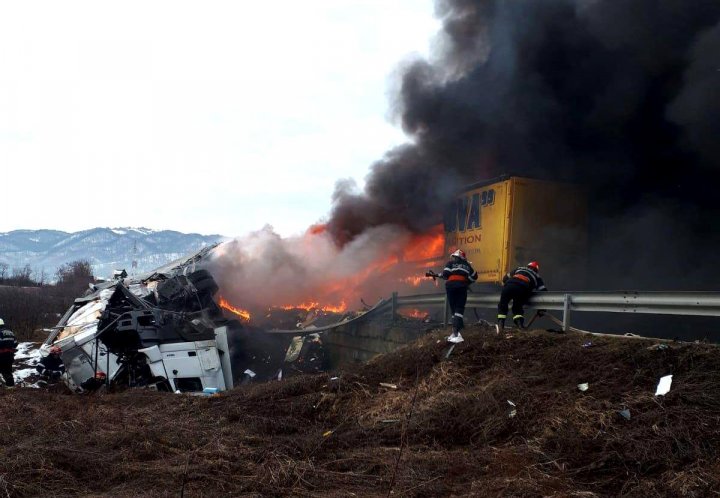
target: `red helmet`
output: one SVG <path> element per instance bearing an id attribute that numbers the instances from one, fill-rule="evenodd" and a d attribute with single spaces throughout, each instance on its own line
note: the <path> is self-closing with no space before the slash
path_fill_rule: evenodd
<path id="1" fill-rule="evenodd" d="M 450 255 L 453 256 L 458 257 L 463 259 L 467 259 L 466 257 L 466 253 L 463 251 L 459 249 L 454 252 Z"/>
<path id="2" fill-rule="evenodd" d="M 535 261 L 531 261 L 531 262 L 527 264 L 527 267 L 531 269 L 536 272 L 540 272 L 539 263 Z"/>
<path id="3" fill-rule="evenodd" d="M 58 346 L 52 346 L 49 351 L 50 354 L 60 354 L 62 353 L 62 349 Z"/>
<path id="4" fill-rule="evenodd" d="M 95 374 L 95 378 L 98 379 L 104 379 L 107 377 L 106 373 L 101 371 L 97 371 Z"/>

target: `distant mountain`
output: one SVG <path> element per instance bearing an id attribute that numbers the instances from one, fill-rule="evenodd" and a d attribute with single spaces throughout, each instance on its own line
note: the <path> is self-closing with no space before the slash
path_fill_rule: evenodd
<path id="1" fill-rule="evenodd" d="M 87 230 L 73 233 L 51 230 L 17 230 L 0 234 L 0 262 L 8 265 L 9 271 L 29 265 L 36 272 L 44 270 L 50 279 L 54 278 L 57 268 L 63 264 L 82 259 L 90 262 L 97 277 L 108 278 L 115 269 L 126 269 L 129 274 L 147 272 L 174 260 L 190 254 L 204 247 L 226 239 L 220 235 L 187 234 L 170 230 L 157 231 L 145 228 L 94 228 Z M 137 268 L 132 268 L 132 261 L 137 261 Z"/>

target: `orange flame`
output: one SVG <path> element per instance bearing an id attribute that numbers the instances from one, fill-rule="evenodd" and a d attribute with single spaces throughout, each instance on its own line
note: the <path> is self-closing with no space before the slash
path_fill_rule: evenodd
<path id="1" fill-rule="evenodd" d="M 420 276 L 409 276 L 402 279 L 400 280 L 403 282 L 412 285 L 413 287 L 417 287 L 427 279 L 426 277 Z"/>
<path id="2" fill-rule="evenodd" d="M 231 305 L 226 299 L 221 296 L 218 305 L 222 308 L 227 310 L 239 316 L 242 320 L 248 321 L 251 319 L 251 315 L 248 311 L 237 308 Z"/>
<path id="3" fill-rule="evenodd" d="M 399 229 L 394 238 L 388 240 L 386 246 L 380 248 L 373 258 L 364 259 L 370 252 L 363 253 L 362 264 L 349 265 L 352 271 L 331 272 L 328 279 L 309 278 L 305 285 L 285 289 L 276 295 L 264 293 L 257 303 L 250 289 L 241 301 L 252 309 L 299 310 L 335 313 L 343 313 L 356 304 L 371 302 L 387 297 L 395 290 L 402 294 L 436 292 L 437 282 L 423 276 L 428 269 L 440 270 L 447 259 L 445 252 L 445 233 L 442 225 L 436 225 L 426 232 L 413 234 Z M 326 225 L 318 224 L 309 227 L 303 236 L 299 238 L 298 255 L 304 251 L 326 251 L 333 255 L 332 241 Z M 241 316 L 243 311 L 249 317 L 249 313 L 233 307 L 224 299 L 220 304 L 223 308 Z"/>
<path id="4" fill-rule="evenodd" d="M 336 306 L 328 305 L 324 306 L 320 306 L 319 302 L 310 302 L 308 303 L 304 302 L 299 304 L 278 306 L 278 308 L 285 310 L 302 309 L 308 311 L 314 310 L 316 309 L 325 312 L 329 312 L 340 313 L 344 312 L 347 308 L 345 301 L 341 301 L 341 303 Z"/>
<path id="5" fill-rule="evenodd" d="M 419 319 L 425 319 L 428 315 L 428 313 L 420 310 L 419 309 L 403 310 L 402 309 L 398 311 L 402 316 Z"/>
<path id="6" fill-rule="evenodd" d="M 442 259 L 445 240 L 444 230 L 442 225 L 437 225 L 428 232 L 423 234 L 415 235 L 404 249 L 402 257 L 406 261 L 418 261 L 432 259 Z"/>
<path id="7" fill-rule="evenodd" d="M 327 225 L 323 224 L 316 224 L 310 226 L 307 231 L 308 234 L 315 235 L 321 234 L 327 231 Z"/>

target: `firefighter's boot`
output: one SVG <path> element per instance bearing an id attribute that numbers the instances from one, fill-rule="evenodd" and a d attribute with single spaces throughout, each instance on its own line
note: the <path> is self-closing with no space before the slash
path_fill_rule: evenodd
<path id="1" fill-rule="evenodd" d="M 515 315 L 517 316 L 513 317 L 513 321 L 515 325 L 518 329 L 524 329 L 524 317 L 521 315 Z"/>
<path id="2" fill-rule="evenodd" d="M 462 314 L 455 313 L 452 318 L 453 333 L 446 339 L 452 343 L 456 343 L 463 342 L 464 340 L 459 332 L 464 328 L 463 318 Z"/>
<path id="3" fill-rule="evenodd" d="M 504 330 L 506 317 L 502 316 L 503 317 L 498 317 L 496 327 L 496 333 L 498 333 L 498 334 Z"/>

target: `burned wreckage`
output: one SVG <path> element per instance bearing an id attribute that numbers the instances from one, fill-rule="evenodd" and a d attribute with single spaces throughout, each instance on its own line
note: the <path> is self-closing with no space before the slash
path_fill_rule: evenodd
<path id="1" fill-rule="evenodd" d="M 59 346 L 66 371 L 63 380 L 72 391 L 80 392 L 101 384 L 123 387 L 140 387 L 169 392 L 210 394 L 230 389 L 236 384 L 281 379 L 285 375 L 306 372 L 316 372 L 325 368 L 319 335 L 308 330 L 279 334 L 226 317 L 214 298 L 219 288 L 211 273 L 204 267 L 217 245 L 202 249 L 188 258 L 176 261 L 145 275 L 129 277 L 125 271 L 115 271 L 114 280 L 92 284 L 85 296 L 76 299 L 49 335 L 42 348 L 47 352 L 53 346 Z"/>
<path id="2" fill-rule="evenodd" d="M 227 334 L 229 324 L 212 298 L 219 288 L 208 270 L 194 268 L 199 254 L 182 264 L 138 278 L 127 278 L 125 271 L 117 272 L 114 280 L 91 285 L 90 291 L 83 297 L 76 299 L 49 336 L 44 347 L 60 346 L 66 369 L 65 381 L 72 390 L 80 391 L 83 384 L 97 376 L 116 386 L 139 387 L 174 392 L 212 393 L 232 388 L 233 380 Z"/>

